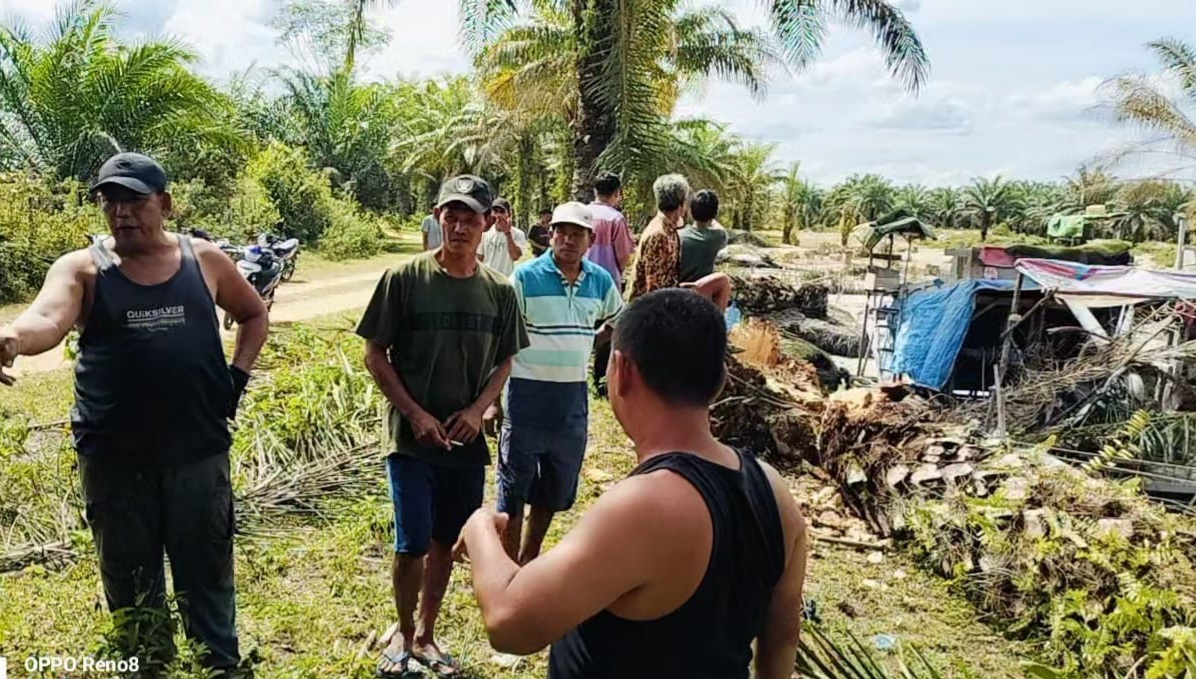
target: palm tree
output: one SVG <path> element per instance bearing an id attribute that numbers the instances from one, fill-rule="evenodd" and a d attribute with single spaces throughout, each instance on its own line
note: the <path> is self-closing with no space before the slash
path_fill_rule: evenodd
<path id="1" fill-rule="evenodd" d="M 917 184 L 905 185 L 897 190 L 893 203 L 895 209 L 903 209 L 920 218 L 928 217 L 930 213 L 930 206 L 931 194 L 925 187 Z"/>
<path id="2" fill-rule="evenodd" d="M 975 178 L 971 186 L 964 189 L 964 209 L 972 215 L 974 223 L 980 228 L 982 241 L 986 240 L 991 227 L 1012 215 L 1016 207 L 1016 196 L 1012 184 L 1001 177 L 997 176 L 992 179 Z"/>
<path id="3" fill-rule="evenodd" d="M 1063 205 L 1068 202 L 1064 190 L 1059 184 L 1045 182 L 1019 181 L 1013 183 L 1012 191 L 1016 194 L 1014 204 L 1018 214 L 1011 218 L 1014 228 L 1020 233 L 1039 235 L 1045 234 L 1048 222 L 1053 215 L 1059 213 Z"/>
<path id="4" fill-rule="evenodd" d="M 895 205 L 896 190 L 886 178 L 875 174 L 853 175 L 840 184 L 833 187 L 827 199 L 828 204 L 842 213 L 848 213 L 858 219 L 857 223 L 873 221 L 892 211 Z"/>
<path id="5" fill-rule="evenodd" d="M 56 18 L 41 41 L 20 27 L 0 27 L 0 161 L 9 168 L 33 168 L 60 179 L 88 179 L 107 157 L 127 149 L 162 155 L 172 153 L 185 156 L 199 149 L 221 148 L 235 150 L 245 144 L 245 132 L 229 125 L 235 118 L 229 99 L 187 69 L 197 58 L 193 51 L 173 41 L 147 41 L 132 45 L 121 44 L 114 35 L 117 13 L 113 6 L 100 0 L 81 0 L 59 7 Z"/>
<path id="6" fill-rule="evenodd" d="M 939 187 L 930 191 L 926 204 L 927 216 L 937 227 L 951 229 L 959 227 L 959 220 L 963 207 L 963 198 L 960 190 L 952 187 Z"/>
<path id="7" fill-rule="evenodd" d="M 793 244 L 792 234 L 794 230 L 806 230 L 818 221 L 822 213 L 824 196 L 823 191 L 811 182 L 801 179 L 799 175 L 800 163 L 794 162 L 779 179 L 780 197 L 782 205 L 782 243 Z"/>
<path id="8" fill-rule="evenodd" d="M 1059 206 L 1060 210 L 1065 212 L 1078 213 L 1084 211 L 1088 206 L 1109 204 L 1114 201 L 1118 192 L 1118 186 L 1116 180 L 1100 167 L 1093 167 L 1084 165 L 1077 169 L 1075 175 L 1065 178 L 1063 199 Z"/>
<path id="9" fill-rule="evenodd" d="M 556 114 L 564 114 L 572 129 L 576 193 L 586 193 L 599 166 L 631 171 L 663 150 L 666 121 L 682 88 L 715 76 L 746 84 L 755 95 L 764 94 L 767 66 L 775 57 L 796 68 L 807 66 L 818 55 L 827 19 L 840 18 L 870 30 L 884 51 L 891 71 L 915 91 L 926 79 L 928 63 L 920 41 L 901 11 L 883 0 L 761 0 L 771 20 L 771 32 L 741 28 L 726 10 L 707 8 L 683 11 L 680 0 L 529 0 L 523 4 L 509 0 L 460 0 L 466 41 L 493 91 L 505 88 L 527 94 L 533 102 L 554 102 Z M 530 20 L 518 20 L 530 9 Z"/>
<path id="10" fill-rule="evenodd" d="M 1173 240 L 1177 231 L 1176 214 L 1183 213 L 1193 194 L 1175 183 L 1154 180 L 1129 183 L 1122 187 L 1118 196 L 1119 215 L 1113 222 L 1119 239 L 1140 242 L 1147 240 Z"/>
<path id="11" fill-rule="evenodd" d="M 768 204 L 771 197 L 770 188 L 775 184 L 777 176 L 773 166 L 772 156 L 776 145 L 741 142 L 734 152 L 731 161 L 730 173 L 726 181 L 726 194 L 723 201 L 729 206 L 727 211 L 731 216 L 730 221 L 735 229 L 750 230 L 759 225 L 768 211 Z"/>
<path id="12" fill-rule="evenodd" d="M 385 208 L 393 196 L 385 164 L 397 118 L 391 89 L 381 84 L 356 84 L 348 71 L 342 70 L 331 75 L 322 77 L 295 71 L 283 71 L 280 76 L 287 93 L 284 99 L 297 122 L 301 140 L 318 168 L 329 171 L 335 184 L 352 189 L 360 202 L 368 207 Z"/>
<path id="13" fill-rule="evenodd" d="M 391 164 L 400 173 L 413 174 L 424 180 L 430 197 L 445 178 L 467 172 L 485 176 L 499 188 L 510 171 L 509 160 L 514 155 L 522 128 L 510 112 L 500 111 L 484 102 L 466 78 L 457 78 L 444 82 L 408 83 L 401 86 L 398 95 L 404 99 L 393 146 Z"/>
<path id="14" fill-rule="evenodd" d="M 1121 156 L 1162 156 L 1174 159 L 1176 166 L 1169 168 L 1178 173 L 1189 173 L 1196 165 L 1196 121 L 1191 112 L 1196 103 L 1196 46 L 1173 38 L 1165 38 L 1148 44 L 1148 48 L 1152 51 L 1162 66 L 1162 78 L 1156 75 L 1135 74 L 1116 77 L 1106 82 L 1103 87 L 1106 101 L 1116 122 L 1137 127 L 1156 136 L 1143 144 L 1127 149 Z M 1178 87 L 1178 96 L 1173 100 L 1164 88 L 1163 80 L 1169 80 Z"/>
<path id="15" fill-rule="evenodd" d="M 398 0 L 346 0 L 350 7 L 350 16 L 345 54 L 344 70 L 349 73 L 353 72 L 356 60 L 356 54 L 359 46 L 368 41 L 370 27 L 367 15 L 368 11 L 374 7 L 387 6 L 392 7 L 397 5 Z"/>

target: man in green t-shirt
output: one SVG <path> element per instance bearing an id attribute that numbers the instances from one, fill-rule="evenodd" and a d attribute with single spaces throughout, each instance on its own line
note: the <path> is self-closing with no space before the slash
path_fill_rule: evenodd
<path id="1" fill-rule="evenodd" d="M 681 246 L 680 282 L 685 283 L 696 283 L 713 273 L 718 253 L 728 245 L 728 232 L 718 223 L 719 199 L 716 193 L 710 190 L 703 190 L 696 193 L 690 202 L 690 214 L 695 222 L 679 231 Z"/>
<path id="2" fill-rule="evenodd" d="M 451 573 L 451 550 L 465 521 L 483 502 L 485 467 L 491 460 L 482 430 L 483 413 L 497 398 L 510 373 L 514 355 L 530 344 L 511 282 L 477 261 L 476 250 L 489 221 L 493 198 L 489 185 L 481 178 L 466 175 L 446 181 L 433 212 L 445 236 L 442 248 L 415 257 L 384 274 L 356 332 L 367 340 L 366 361 L 370 373 L 389 402 L 387 468 L 395 514 L 396 537 L 392 577 L 400 630 L 384 653 L 379 668 L 380 676 L 403 676 L 415 660 L 444 677 L 460 674 L 460 665 L 434 642 L 434 628 Z M 416 606 L 422 596 L 418 625 L 415 619 Z"/>

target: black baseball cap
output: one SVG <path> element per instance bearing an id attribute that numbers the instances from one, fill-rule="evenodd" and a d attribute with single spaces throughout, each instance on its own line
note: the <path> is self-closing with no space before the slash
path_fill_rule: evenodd
<path id="1" fill-rule="evenodd" d="M 94 183 L 90 186 L 90 192 L 94 193 L 105 186 L 120 186 L 141 195 L 146 195 L 165 192 L 168 184 L 167 174 L 161 165 L 150 157 L 136 153 L 121 153 L 110 158 L 103 164 Z"/>
<path id="2" fill-rule="evenodd" d="M 443 182 L 435 208 L 442 208 L 450 203 L 457 202 L 463 203 L 478 213 L 484 214 L 490 211 L 494 200 L 490 186 L 485 180 L 474 175 L 461 175 Z"/>

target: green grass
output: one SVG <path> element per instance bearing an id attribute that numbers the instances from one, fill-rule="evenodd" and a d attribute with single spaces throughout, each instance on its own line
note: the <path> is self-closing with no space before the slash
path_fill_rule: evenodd
<path id="1" fill-rule="evenodd" d="M 0 417 L 7 413 L 13 413 L 26 416 L 36 423 L 45 423 L 58 421 L 66 418 L 73 403 L 73 373 L 68 368 L 21 377 L 13 388 L 0 387 Z"/>
<path id="2" fill-rule="evenodd" d="M 237 548 L 239 626 L 244 652 L 256 648 L 263 658 L 262 675 L 266 677 L 373 677 L 377 650 L 364 648 L 372 632 L 381 633 L 394 619 L 389 580 L 391 511 L 383 483 L 376 494 L 358 502 L 335 502 L 323 523 L 308 522 L 268 539 L 241 539 Z M 966 663 L 977 677 L 1012 677 L 1024 649 L 1000 639 L 978 621 L 970 606 L 952 597 L 941 582 L 922 574 L 903 558 L 891 557 L 883 564 L 870 564 L 863 553 L 821 545 L 811 557 L 808 590 L 832 630 L 846 626 L 869 643 L 874 634 L 886 633 L 919 645 L 951 677 L 970 676 L 950 669 L 953 662 Z M 74 564 L 58 572 L 37 568 L 0 577 L 4 603 L 0 608 L 0 647 L 16 658 L 35 653 L 78 653 L 97 644 L 108 625 L 94 555 L 89 551 Z M 490 664 L 491 654 L 469 585 L 466 567 L 457 568 L 445 602 L 438 635 L 444 645 L 464 661 L 473 677 L 529 679 L 545 675 L 546 653 L 525 659 L 513 671 Z M 559 518 L 547 541 L 553 545 L 608 486 L 631 470 L 635 463 L 629 444 L 604 401 L 592 407 L 590 448 L 580 485 L 578 509 Z M 70 381 L 60 374 L 36 386 L 24 384 L 15 391 L 25 403 L 41 395 L 58 405 L 38 408 L 45 415 L 61 405 Z M 841 602 L 850 602 L 860 614 L 852 621 L 837 609 Z M 382 465 L 381 457 L 366 453 L 360 464 Z M 493 502 L 493 480 L 488 485 L 488 502 Z M 893 573 L 901 568 L 908 576 L 899 580 Z"/>
<path id="3" fill-rule="evenodd" d="M 370 258 L 349 260 L 333 260 L 323 256 L 318 250 L 306 250 L 301 253 L 296 275 L 297 279 L 303 279 L 307 276 L 319 277 L 333 272 L 340 273 L 357 269 L 367 266 L 375 268 L 379 265 L 391 266 L 387 262 L 397 263 L 422 251 L 421 233 L 400 230 L 387 239 L 384 245 L 384 255 Z"/>

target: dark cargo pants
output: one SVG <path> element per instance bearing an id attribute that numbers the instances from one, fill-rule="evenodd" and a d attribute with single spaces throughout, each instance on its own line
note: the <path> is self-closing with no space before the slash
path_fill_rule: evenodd
<path id="1" fill-rule="evenodd" d="M 211 668 L 233 668 L 240 660 L 236 633 L 233 567 L 234 518 L 228 453 L 184 465 L 165 467 L 124 466 L 82 456 L 78 457 L 85 510 L 99 557 L 102 580 L 109 609 L 114 613 L 137 606 L 160 611 L 165 611 L 164 553 L 170 560 L 174 587 L 187 637 L 201 642 L 208 651 L 202 662 Z M 168 658 L 174 651 L 172 646 L 164 651 Z"/>

